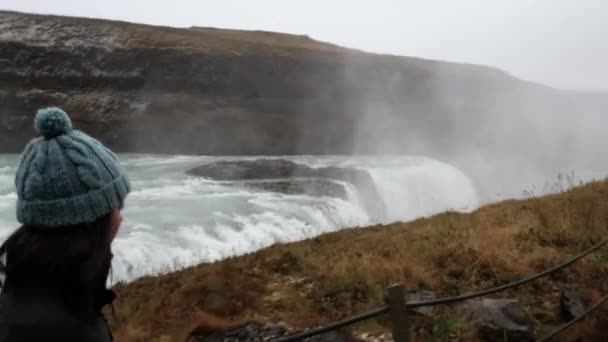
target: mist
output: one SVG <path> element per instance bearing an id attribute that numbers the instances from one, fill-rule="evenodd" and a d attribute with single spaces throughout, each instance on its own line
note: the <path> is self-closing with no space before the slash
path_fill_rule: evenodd
<path id="1" fill-rule="evenodd" d="M 232 1 L 214 2 L 176 1 L 169 6 L 161 2 L 106 2 L 94 5 L 65 0 L 61 1 L 5 1 L 2 8 L 31 12 L 89 16 L 179 27 L 202 26 L 264 30 L 306 34 L 313 38 L 369 52 L 408 56 L 413 58 L 374 55 L 344 54 L 338 62 L 313 61 L 302 77 L 309 96 L 292 105 L 281 103 L 247 127 L 231 117 L 219 123 L 227 136 L 240 134 L 246 128 L 266 145 L 278 146 L 273 154 L 391 154 L 427 156 L 456 166 L 473 180 L 482 198 L 488 200 L 501 196 L 516 196 L 526 191 L 551 189 L 559 174 L 574 172 L 577 180 L 603 177 L 608 165 L 608 147 L 601 141 L 608 131 L 606 123 L 607 94 L 601 91 L 608 88 L 608 48 L 602 43 L 608 27 L 602 15 L 608 8 L 603 1 L 516 1 L 505 3 L 494 1 L 466 0 L 455 6 L 439 1 L 376 1 L 287 4 L 279 1 Z M 194 89 L 181 89 L 179 81 L 164 98 L 154 92 L 150 103 L 137 99 L 136 107 L 166 115 L 181 115 L 192 121 L 199 112 L 214 114 L 233 111 L 236 118 L 246 112 L 239 101 L 213 103 L 214 96 L 247 97 L 250 93 L 287 102 L 302 89 L 298 83 L 291 94 L 275 82 L 277 77 L 254 89 L 213 89 L 211 94 L 199 95 Z M 131 149 L 155 146 L 164 152 L 178 153 L 197 131 L 184 129 L 186 122 L 160 143 L 156 137 L 165 127 L 136 130 L 123 126 L 116 143 Z M 210 137 L 184 153 L 207 153 L 254 154 L 260 150 L 242 143 L 214 150 L 207 146 L 220 140 L 217 125 L 208 124 L 204 134 Z M 166 91 L 160 68 L 140 82 L 156 92 Z M 294 112 L 298 120 L 286 122 L 286 112 Z M 269 110 L 253 101 L 248 106 Z M 165 98 L 168 106 L 153 106 Z M 174 68 L 189 76 L 187 68 Z M 274 130 L 263 130 L 278 121 Z M 296 140 L 294 149 L 288 144 Z"/>
<path id="2" fill-rule="evenodd" d="M 566 91 L 518 79 L 498 69 L 459 64 L 421 62 L 415 67 L 404 61 L 407 66 L 394 68 L 393 74 L 386 78 L 386 86 L 368 87 L 352 106 L 364 108 L 357 117 L 353 153 L 403 154 L 428 156 L 456 166 L 472 179 L 483 202 L 526 195 L 538 195 L 565 189 L 595 179 L 602 179 L 608 175 L 608 147 L 601 142 L 608 132 L 606 110 L 608 103 L 608 94 Z M 354 84 L 370 84 L 370 76 L 358 77 L 354 71 L 348 74 Z M 418 66 L 421 70 L 415 81 L 408 80 L 407 70 Z M 349 68 L 356 70 L 357 66 L 349 64 Z"/>

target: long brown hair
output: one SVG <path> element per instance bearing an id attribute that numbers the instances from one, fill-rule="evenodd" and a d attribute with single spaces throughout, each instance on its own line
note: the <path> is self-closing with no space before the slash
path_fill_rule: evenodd
<path id="1" fill-rule="evenodd" d="M 49 229 L 41 227 L 23 226 L 17 229 L 4 243 L 1 248 L 6 258 L 4 268 L 5 280 L 3 286 L 3 291 L 12 291 L 25 294 L 44 294 L 60 298 L 68 304 L 81 307 L 88 304 L 96 310 L 103 305 L 98 297 L 105 289 L 106 281 L 111 265 L 111 213 L 91 223 Z"/>

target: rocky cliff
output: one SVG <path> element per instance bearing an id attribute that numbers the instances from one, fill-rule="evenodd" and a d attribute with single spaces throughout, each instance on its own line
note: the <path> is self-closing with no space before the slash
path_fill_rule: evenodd
<path id="1" fill-rule="evenodd" d="M 257 31 L 222 30 L 207 28 L 168 28 L 102 20 L 0 12 L 0 152 L 17 152 L 33 134 L 32 117 L 38 107 L 59 105 L 72 114 L 76 126 L 98 136 L 105 143 L 120 151 L 193 154 L 396 153 L 424 154 L 445 159 L 467 149 L 482 147 L 487 154 L 507 153 L 548 160 L 555 157 L 545 152 L 531 150 L 530 146 L 559 143 L 565 149 L 562 132 L 553 137 L 539 137 L 534 131 L 583 113 L 594 115 L 604 98 L 562 91 L 518 80 L 501 71 L 485 67 L 366 53 L 312 40 L 308 37 Z"/>

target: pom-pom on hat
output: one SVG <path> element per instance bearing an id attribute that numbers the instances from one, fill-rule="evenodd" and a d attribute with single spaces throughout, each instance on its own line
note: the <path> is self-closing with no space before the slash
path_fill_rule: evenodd
<path id="1" fill-rule="evenodd" d="M 60 135 L 69 133 L 72 129 L 71 121 L 68 115 L 61 109 L 54 107 L 49 107 L 51 108 L 42 109 L 38 111 L 35 117 L 35 128 L 38 133 L 48 139 L 53 138 Z"/>
<path id="2" fill-rule="evenodd" d="M 42 228 L 52 228 L 93 222 L 121 207 L 130 189 L 129 181 L 119 164 L 116 155 L 94 138 L 78 130 L 73 129 L 71 121 L 67 113 L 57 107 L 50 107 L 38 111 L 34 120 L 35 129 L 41 136 L 31 141 L 25 148 L 20 161 L 16 175 L 15 182 L 17 193 L 17 218 L 22 224 Z"/>

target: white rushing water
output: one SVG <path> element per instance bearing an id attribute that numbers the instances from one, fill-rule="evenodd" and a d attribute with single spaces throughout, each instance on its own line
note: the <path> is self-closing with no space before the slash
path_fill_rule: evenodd
<path id="1" fill-rule="evenodd" d="M 409 220 L 447 210 L 468 211 L 479 207 L 478 196 L 470 179 L 455 167 L 428 158 L 418 157 L 323 157 L 304 156 L 283 158 L 315 167 L 334 166 L 357 168 L 368 172 L 386 209 L 384 215 L 373 222 L 362 204 L 363 200 L 354 186 L 345 182 L 346 199 L 282 194 L 252 189 L 238 182 L 218 182 L 187 176 L 184 172 L 192 167 L 215 161 L 247 158 L 132 155 L 121 155 L 120 159 L 129 175 L 134 188 L 126 202 L 123 226 L 115 242 L 113 267 L 114 281 L 131 280 L 143 275 L 159 273 L 202 262 L 212 261 L 257 250 L 275 243 L 296 241 L 345 228 L 380 223 Z M 18 155 L 0 155 L 0 238 L 5 239 L 18 225 L 15 219 L 15 195 L 13 182 Z"/>

